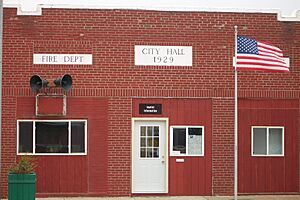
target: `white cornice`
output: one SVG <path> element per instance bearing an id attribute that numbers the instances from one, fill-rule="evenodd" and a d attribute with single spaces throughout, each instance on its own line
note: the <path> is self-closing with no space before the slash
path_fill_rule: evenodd
<path id="1" fill-rule="evenodd" d="M 209 12 L 229 12 L 252 13 L 277 13 L 278 20 L 283 21 L 300 21 L 300 0 L 254 0 L 250 1 L 232 0 L 228 1 L 224 0 L 161 0 L 109 0 L 63 0 L 65 1 L 57 0 L 4 0 L 4 7 L 11 8 L 17 8 L 17 15 L 42 15 L 42 8 L 56 8 L 79 9 L 127 9 L 146 10 L 169 11 L 182 11 L 186 12 L 190 11 Z"/>

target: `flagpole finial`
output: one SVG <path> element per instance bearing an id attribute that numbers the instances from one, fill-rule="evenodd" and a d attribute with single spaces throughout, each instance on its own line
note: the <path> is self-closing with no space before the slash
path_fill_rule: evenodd
<path id="1" fill-rule="evenodd" d="M 236 24 L 234 27 L 235 31 L 237 31 L 238 26 Z"/>

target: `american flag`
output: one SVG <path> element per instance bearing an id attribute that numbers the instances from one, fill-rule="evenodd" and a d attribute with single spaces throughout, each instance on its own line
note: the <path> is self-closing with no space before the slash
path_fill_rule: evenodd
<path id="1" fill-rule="evenodd" d="M 239 35 L 237 38 L 237 70 L 252 70 L 275 71 L 289 71 L 289 65 L 284 61 L 282 50 L 274 46 L 245 37 Z"/>

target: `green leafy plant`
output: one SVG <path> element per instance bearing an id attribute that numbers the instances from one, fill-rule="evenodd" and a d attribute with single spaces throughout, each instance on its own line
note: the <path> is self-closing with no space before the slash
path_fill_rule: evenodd
<path id="1" fill-rule="evenodd" d="M 18 174 L 29 174 L 34 173 L 34 171 L 37 166 L 37 164 L 36 159 L 30 156 L 22 156 L 20 160 L 13 166 L 10 168 L 9 173 Z"/>

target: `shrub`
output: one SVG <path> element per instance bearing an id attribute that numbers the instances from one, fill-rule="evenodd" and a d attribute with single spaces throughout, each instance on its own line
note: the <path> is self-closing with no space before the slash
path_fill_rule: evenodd
<path id="1" fill-rule="evenodd" d="M 30 156 L 22 156 L 20 160 L 13 166 L 10 168 L 9 173 L 18 174 L 29 174 L 34 173 L 34 171 L 37 166 L 36 159 Z"/>

